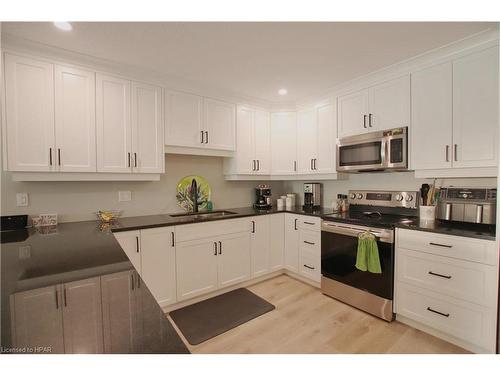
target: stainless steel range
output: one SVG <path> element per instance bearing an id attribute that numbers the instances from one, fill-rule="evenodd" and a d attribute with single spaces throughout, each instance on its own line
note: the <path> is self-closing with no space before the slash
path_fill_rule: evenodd
<path id="1" fill-rule="evenodd" d="M 388 321 L 393 321 L 394 245 L 394 227 L 397 223 L 418 221 L 418 193 L 411 191 L 349 191 L 349 212 L 326 215 L 322 223 L 321 246 L 321 286 L 323 293 Z M 357 254 L 358 236 L 368 230 L 376 237 L 382 273 L 378 274 L 359 270 L 355 267 Z"/>

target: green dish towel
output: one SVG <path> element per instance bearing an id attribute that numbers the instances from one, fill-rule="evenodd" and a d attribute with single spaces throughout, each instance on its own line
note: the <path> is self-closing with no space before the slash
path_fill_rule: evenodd
<path id="1" fill-rule="evenodd" d="M 362 271 L 367 271 L 373 273 L 382 273 L 381 268 L 379 256 L 379 252 L 375 236 L 370 233 L 364 233 L 359 236 L 358 240 L 357 255 L 355 267 Z"/>

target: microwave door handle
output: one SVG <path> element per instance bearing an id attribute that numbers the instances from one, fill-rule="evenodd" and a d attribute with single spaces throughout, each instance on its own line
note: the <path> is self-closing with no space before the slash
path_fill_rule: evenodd
<path id="1" fill-rule="evenodd" d="M 382 139 L 381 152 L 381 164 L 383 167 L 387 167 L 389 163 L 387 159 L 389 151 L 388 147 L 389 148 L 387 139 L 383 138 L 385 139 Z"/>

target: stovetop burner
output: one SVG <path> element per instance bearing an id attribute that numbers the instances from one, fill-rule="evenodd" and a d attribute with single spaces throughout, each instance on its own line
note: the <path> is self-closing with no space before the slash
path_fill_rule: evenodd
<path id="1" fill-rule="evenodd" d="M 414 216 L 408 216 L 385 214 L 372 212 L 368 214 L 363 212 L 349 211 L 350 212 L 339 213 L 335 213 L 325 216 L 324 219 L 333 221 L 350 223 L 354 224 L 371 226 L 389 228 L 393 227 L 397 224 L 409 224 L 418 221 L 418 217 Z"/>

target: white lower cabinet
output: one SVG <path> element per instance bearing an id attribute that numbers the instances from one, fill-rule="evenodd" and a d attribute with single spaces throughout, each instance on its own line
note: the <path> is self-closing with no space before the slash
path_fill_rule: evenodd
<path id="1" fill-rule="evenodd" d="M 115 233 L 115 237 L 137 271 L 157 301 L 162 307 L 176 302 L 176 262 L 175 239 L 175 227 L 170 227 L 165 227 L 121 232 Z"/>
<path id="2" fill-rule="evenodd" d="M 219 249 L 217 257 L 218 265 L 218 287 L 222 288 L 242 282 L 250 279 L 250 233 L 239 233 L 224 236 L 219 239 Z"/>
<path id="3" fill-rule="evenodd" d="M 494 241 L 468 238 L 409 230 L 398 229 L 397 236 L 395 271 L 395 311 L 398 317 L 402 317 L 405 322 L 409 319 L 409 324 L 416 323 L 419 328 L 430 328 L 459 345 L 476 352 L 494 353 L 497 321 L 496 312 L 498 300 L 498 259 Z"/>
<path id="4" fill-rule="evenodd" d="M 269 265 L 269 269 L 272 273 L 272 271 L 277 271 L 283 268 L 284 264 L 285 233 L 285 214 L 274 214 L 270 216 L 270 242 Z"/>
<path id="5" fill-rule="evenodd" d="M 251 271 L 252 277 L 258 277 L 267 273 L 270 269 L 270 256 L 271 244 L 270 237 L 271 235 L 270 220 L 273 215 L 264 215 L 266 216 L 252 217 L 251 220 Z"/>
<path id="6" fill-rule="evenodd" d="M 299 233 L 298 222 L 301 216 L 293 214 L 288 214 L 288 212 L 285 216 L 285 237 L 284 260 L 284 265 L 287 270 L 294 272 L 298 272 L 299 246 Z"/>

